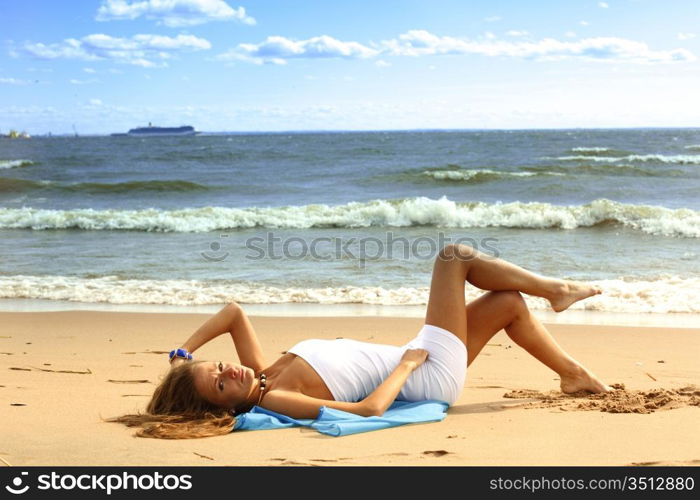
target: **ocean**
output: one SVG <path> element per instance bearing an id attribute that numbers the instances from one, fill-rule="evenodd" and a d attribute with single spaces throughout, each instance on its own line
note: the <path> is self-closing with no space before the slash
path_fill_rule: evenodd
<path id="1" fill-rule="evenodd" d="M 598 283 L 606 293 L 573 305 L 574 309 L 622 313 L 700 313 L 700 129 L 652 129 L 578 130 L 507 131 L 503 130 L 292 133 L 205 134 L 193 137 L 38 137 L 27 140 L 0 139 L 0 299 L 24 299 L 106 304 L 202 306 L 235 301 L 245 304 L 363 304 L 380 306 L 425 305 L 433 260 L 443 243 L 461 241 L 538 273 Z M 546 309 L 542 299 L 528 299 L 532 308 Z M 467 286 L 468 299 L 482 293 Z"/>

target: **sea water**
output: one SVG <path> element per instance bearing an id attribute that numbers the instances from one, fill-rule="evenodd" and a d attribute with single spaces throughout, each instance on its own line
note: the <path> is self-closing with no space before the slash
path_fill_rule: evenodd
<path id="1" fill-rule="evenodd" d="M 590 281 L 604 287 L 605 293 L 574 305 L 573 309 L 623 313 L 700 313 L 700 129 L 629 129 L 621 130 L 336 132 L 330 133 L 205 134 L 193 137 L 51 137 L 0 141 L 0 298 L 103 304 L 206 306 L 234 300 L 246 304 L 363 304 L 369 306 L 422 306 L 427 300 L 433 260 L 440 246 L 457 240 L 541 274 Z M 533 308 L 546 309 L 542 299 L 528 299 Z M 467 285 L 467 299 L 482 293 Z"/>

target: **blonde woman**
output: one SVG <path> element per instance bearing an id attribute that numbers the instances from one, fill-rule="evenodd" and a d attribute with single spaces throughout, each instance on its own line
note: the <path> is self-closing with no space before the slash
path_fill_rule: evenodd
<path id="1" fill-rule="evenodd" d="M 512 340 L 559 375 L 561 390 L 566 393 L 579 391 L 606 392 L 610 389 L 560 347 L 526 305 L 520 293 L 546 298 L 556 312 L 565 310 L 573 303 L 599 293 L 600 289 L 581 283 L 539 276 L 508 262 L 481 253 L 466 245 L 448 245 L 440 251 L 434 265 L 425 325 L 414 339 L 402 346 L 367 343 L 348 339 L 326 340 L 310 339 L 298 343 L 271 364 L 265 357 L 252 324 L 239 304 L 229 304 L 207 321 L 178 348 L 170 353 L 171 370 L 155 391 L 144 414 L 126 415 L 109 420 L 140 427 L 137 435 L 145 437 L 184 438 L 219 435 L 232 431 L 237 415 L 258 406 L 295 418 L 316 418 L 322 405 L 363 416 L 382 415 L 394 400 L 415 401 L 430 399 L 444 401 L 451 405 L 459 398 L 468 368 L 492 336 L 503 328 Z M 231 335 L 240 363 L 223 360 L 193 361 L 193 353 L 204 344 L 224 333 Z M 465 282 L 486 291 L 480 298 L 465 305 Z"/>

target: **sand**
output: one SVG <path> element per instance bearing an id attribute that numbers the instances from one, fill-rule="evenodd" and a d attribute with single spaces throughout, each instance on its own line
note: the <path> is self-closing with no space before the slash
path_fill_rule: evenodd
<path id="1" fill-rule="evenodd" d="M 63 312 L 0 313 L 0 403 L 3 437 L 0 447 L 0 461 L 15 465 L 514 465 L 699 465 L 700 328 L 671 328 L 548 324 L 558 343 L 607 383 L 620 388 L 607 397 L 584 395 L 564 396 L 558 392 L 558 376 L 513 343 L 504 332 L 499 332 L 470 367 L 462 395 L 443 422 L 405 426 L 333 439 L 308 429 L 238 432 L 214 438 L 175 441 L 134 438 L 132 430 L 100 419 L 144 409 L 154 385 L 168 369 L 166 352 L 182 343 L 208 316 L 199 314 L 174 314 L 73 311 Z M 420 319 L 375 317 L 251 317 L 269 361 L 301 339 L 346 337 L 371 342 L 402 344 L 411 339 L 423 323 Z M 198 350 L 198 359 L 219 359 L 226 352 L 230 360 L 237 359 L 229 336 L 225 335 Z"/>

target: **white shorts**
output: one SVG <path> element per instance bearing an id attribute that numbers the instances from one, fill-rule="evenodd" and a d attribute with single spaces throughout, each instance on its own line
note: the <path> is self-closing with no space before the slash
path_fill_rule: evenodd
<path id="1" fill-rule="evenodd" d="M 428 359 L 413 372 L 402 389 L 400 395 L 401 399 L 412 401 L 431 399 L 444 401 L 451 405 L 458 399 L 462 391 L 466 379 L 467 367 L 467 350 L 465 345 L 458 337 L 447 330 L 433 325 L 424 325 L 415 339 L 406 344 L 402 348 L 423 349 L 429 352 Z"/>

